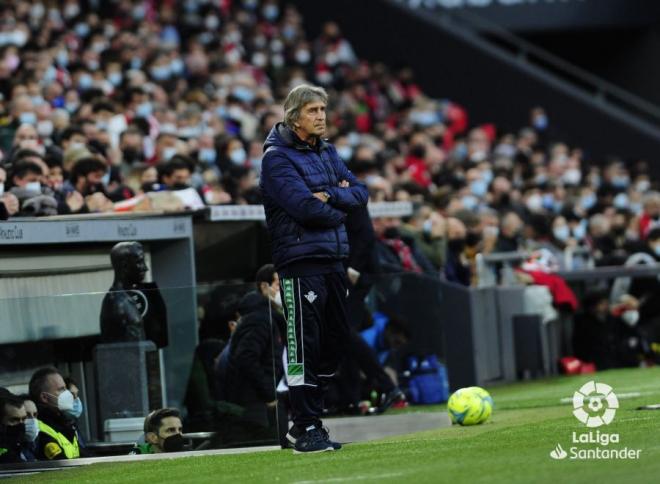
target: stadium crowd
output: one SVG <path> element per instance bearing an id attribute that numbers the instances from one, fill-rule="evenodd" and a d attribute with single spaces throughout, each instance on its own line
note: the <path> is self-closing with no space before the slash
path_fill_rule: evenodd
<path id="1" fill-rule="evenodd" d="M 393 72 L 382 64 L 360 61 L 336 24 L 328 22 L 317 39 L 307 39 L 301 17 L 294 7 L 271 0 L 159 2 L 125 0 L 112 2 L 64 2 L 60 9 L 45 2 L 14 2 L 3 7 L 0 30 L 0 189 L 3 217 L 138 210 L 179 210 L 213 204 L 259 204 L 260 196 L 257 186 L 264 137 L 275 121 L 282 118 L 281 100 L 291 87 L 307 81 L 326 87 L 331 94 L 328 134 L 350 168 L 368 184 L 372 201 L 410 200 L 416 203 L 415 215 L 400 229 L 420 239 L 423 252 L 437 269 L 454 262 L 452 254 L 464 248 L 484 252 L 546 247 L 554 251 L 581 245 L 591 247 L 601 264 L 620 263 L 659 221 L 660 201 L 644 161 L 593 160 L 585 150 L 560 142 L 560 130 L 543 108 L 534 108 L 518 133 L 500 131 L 495 124 L 470 127 L 466 110 L 452 101 L 432 99 L 421 91 L 409 69 Z M 392 232 L 398 222 L 385 220 L 378 228 Z"/>
<path id="2" fill-rule="evenodd" d="M 506 132 L 494 124 L 471 126 L 466 109 L 453 101 L 431 98 L 416 84 L 413 72 L 360 60 L 336 24 L 327 22 L 318 38 L 308 39 L 300 15 L 293 6 L 274 0 L 190 0 L 185 2 L 128 0 L 44 2 L 15 1 L 0 7 L 0 218 L 135 211 L 176 211 L 220 204 L 261 204 L 258 187 L 263 141 L 274 123 L 284 116 L 280 102 L 291 88 L 304 82 L 323 86 L 330 94 L 328 135 L 351 171 L 368 185 L 371 201 L 413 201 L 414 211 L 410 217 L 373 219 L 373 247 L 381 270 L 441 274 L 450 281 L 472 286 L 477 283 L 476 254 L 544 250 L 553 266 L 565 267 L 564 249 L 586 248 L 598 265 L 621 265 L 634 253 L 643 253 L 654 262 L 660 260 L 660 192 L 645 160 L 592 159 L 587 148 L 562 143 L 561 129 L 544 108 L 534 107 L 518 132 Z M 658 319 L 657 279 L 635 283 L 615 302 L 596 292 L 584 301 L 587 310 L 576 333 L 577 355 L 602 367 L 638 363 L 637 356 L 652 354 L 648 345 L 657 335 L 640 334 L 634 329 L 638 319 Z M 158 434 L 161 419 L 179 420 L 170 434 L 181 435 L 179 414 L 166 412 L 144 428 L 157 436 L 145 446 L 180 445 Z M 61 388 L 34 393 L 32 399 L 45 415 Z M 3 396 L 5 414 L 17 421 L 27 417 L 14 415 L 29 398 Z M 258 397 L 271 407 L 275 397 L 265 386 Z M 370 271 L 368 265 L 348 276 Z M 626 355 L 609 360 L 613 352 Z M 67 428 L 72 442 L 76 431 Z"/>

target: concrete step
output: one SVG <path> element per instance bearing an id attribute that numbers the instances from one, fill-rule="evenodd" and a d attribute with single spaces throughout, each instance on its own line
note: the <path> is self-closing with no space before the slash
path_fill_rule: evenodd
<path id="1" fill-rule="evenodd" d="M 423 431 L 449 427 L 451 423 L 446 412 L 421 412 L 417 413 L 393 414 L 374 416 L 329 418 L 322 420 L 329 430 L 332 439 L 341 442 L 362 442 Z"/>

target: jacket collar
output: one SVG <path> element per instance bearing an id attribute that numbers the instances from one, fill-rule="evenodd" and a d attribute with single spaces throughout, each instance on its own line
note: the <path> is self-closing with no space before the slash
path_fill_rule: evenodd
<path id="1" fill-rule="evenodd" d="M 328 148 L 327 140 L 319 138 L 317 146 L 312 146 L 302 140 L 296 135 L 294 131 L 282 123 L 278 123 L 276 127 L 279 135 L 286 144 L 291 147 L 301 151 L 309 151 L 320 152 Z"/>

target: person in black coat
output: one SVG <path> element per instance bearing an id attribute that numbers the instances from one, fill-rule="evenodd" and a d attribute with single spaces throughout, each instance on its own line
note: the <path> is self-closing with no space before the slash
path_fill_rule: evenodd
<path id="1" fill-rule="evenodd" d="M 276 401 L 276 386 L 283 373 L 281 356 L 283 351 L 279 331 L 286 325 L 280 307 L 279 279 L 272 265 L 266 265 L 257 274 L 257 290 L 246 294 L 239 304 L 238 311 L 240 317 L 238 324 L 218 362 L 222 398 L 245 409 L 240 422 L 244 438 L 270 437 L 274 427 Z"/>

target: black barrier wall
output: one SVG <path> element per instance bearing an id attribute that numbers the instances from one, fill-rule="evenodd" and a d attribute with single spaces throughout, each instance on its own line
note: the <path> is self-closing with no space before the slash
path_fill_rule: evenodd
<path id="1" fill-rule="evenodd" d="M 454 100 L 468 108 L 471 124 L 497 122 L 498 127 L 507 130 L 518 129 L 528 123 L 529 109 L 537 105 L 545 106 L 558 138 L 585 148 L 586 153 L 598 161 L 609 155 L 655 159 L 660 151 L 660 142 L 657 136 L 645 134 L 630 126 L 623 117 L 609 114 L 598 107 L 590 97 L 578 95 L 574 90 L 560 88 L 559 84 L 536 69 L 529 69 L 525 62 L 502 55 L 491 49 L 476 47 L 474 43 L 432 23 L 428 14 L 426 19 L 416 17 L 389 2 L 380 0 L 316 2 L 295 0 L 305 18 L 307 31 L 315 34 L 323 23 L 331 19 L 338 22 L 347 38 L 351 41 L 359 56 L 374 61 L 383 61 L 392 67 L 407 65 L 411 66 L 421 87 L 432 96 Z"/>

